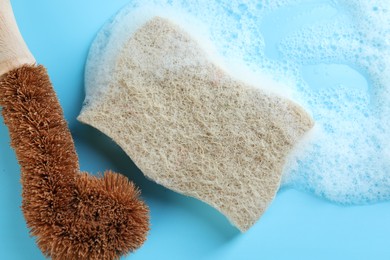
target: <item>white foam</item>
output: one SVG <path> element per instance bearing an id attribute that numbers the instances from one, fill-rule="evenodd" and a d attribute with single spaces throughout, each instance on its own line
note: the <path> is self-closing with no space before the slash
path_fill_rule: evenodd
<path id="1" fill-rule="evenodd" d="M 156 0 L 145 3 L 140 0 L 135 0 L 108 23 L 98 35 L 91 49 L 86 70 L 87 103 L 111 80 L 105 70 L 115 65 L 115 53 L 110 52 L 125 42 L 133 31 L 150 18 L 156 15 L 169 18 L 191 33 L 217 64 L 227 64 L 224 68 L 238 78 L 254 85 L 267 86 L 273 91 L 293 98 L 304 106 L 313 116 L 317 123 L 316 129 L 291 155 L 285 171 L 284 185 L 312 192 L 336 202 L 356 204 L 390 199 L 390 121 L 388 117 L 390 106 L 390 7 L 390 1 L 308 0 L 240 1 L 221 0 L 215 1 Z M 110 37 L 113 30 L 121 37 Z"/>

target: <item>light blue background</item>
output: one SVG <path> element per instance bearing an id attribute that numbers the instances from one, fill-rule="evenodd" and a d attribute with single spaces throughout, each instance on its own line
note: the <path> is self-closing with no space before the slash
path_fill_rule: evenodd
<path id="1" fill-rule="evenodd" d="M 390 259 L 390 203 L 381 203 L 373 205 L 347 207 L 335 205 L 307 194 L 288 189 L 279 191 L 273 203 L 261 219 L 246 234 L 241 234 L 218 212 L 206 204 L 170 191 L 146 179 L 121 149 L 95 129 L 82 125 L 76 121 L 84 96 L 83 75 L 85 62 L 89 46 L 95 35 L 104 22 L 125 4 L 127 0 L 106 1 L 96 0 L 75 1 L 13 0 L 14 11 L 21 31 L 27 43 L 38 62 L 47 67 L 72 132 L 80 159 L 81 169 L 95 173 L 110 169 L 123 173 L 135 182 L 142 190 L 142 195 L 151 209 L 151 231 L 147 241 L 141 249 L 124 259 L 315 259 Z M 21 201 L 21 190 L 19 170 L 14 152 L 9 146 L 8 132 L 1 117 L 0 122 L 0 259 L 45 259 L 29 235 L 20 209 Z"/>

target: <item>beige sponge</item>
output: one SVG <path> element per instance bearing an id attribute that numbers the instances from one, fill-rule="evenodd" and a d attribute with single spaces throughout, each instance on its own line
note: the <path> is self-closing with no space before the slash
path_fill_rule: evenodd
<path id="1" fill-rule="evenodd" d="M 180 193 L 194 197 L 206 202 L 227 216 L 231 222 L 241 230 L 245 231 L 252 226 L 263 213 L 278 189 L 286 157 L 300 138 L 313 126 L 313 121 L 303 109 L 291 101 L 247 85 L 234 79 L 228 74 L 209 60 L 205 53 L 189 35 L 177 26 L 165 19 L 157 17 L 145 23 L 128 38 L 115 52 L 110 50 L 114 58 L 110 67 L 98 68 L 101 74 L 107 74 L 104 82 L 86 82 L 86 84 L 106 85 L 94 90 L 88 89 L 86 102 L 78 119 L 82 122 L 97 128 L 118 143 L 147 177 L 164 186 Z"/>

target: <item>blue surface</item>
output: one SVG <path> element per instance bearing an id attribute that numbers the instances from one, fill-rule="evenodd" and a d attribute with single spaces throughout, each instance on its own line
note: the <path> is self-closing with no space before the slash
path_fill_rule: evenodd
<path id="1" fill-rule="evenodd" d="M 147 241 L 141 249 L 124 259 L 314 259 L 390 259 L 390 203 L 380 203 L 373 205 L 344 207 L 336 205 L 310 195 L 290 189 L 284 189 L 278 192 L 276 198 L 264 216 L 246 234 L 240 234 L 224 217 L 211 207 L 199 201 L 172 192 L 146 179 L 121 149 L 99 132 L 76 121 L 84 96 L 83 75 L 84 65 L 90 43 L 103 23 L 127 2 L 126 0 L 108 1 L 74 1 L 13 0 L 14 11 L 22 33 L 31 50 L 39 62 L 47 67 L 75 140 L 80 159 L 81 169 L 93 172 L 101 172 L 108 168 L 123 173 L 135 182 L 142 189 L 142 193 L 151 210 L 151 231 Z M 9 146 L 8 132 L 0 118 L 0 259 L 44 259 L 33 239 L 29 237 L 20 208 L 21 202 L 21 188 L 19 180 L 19 168 L 13 151 Z M 315 82 L 316 67 L 307 67 L 304 72 L 307 77 Z M 345 71 L 347 77 L 361 81 L 353 72 Z M 326 80 L 327 75 L 318 75 Z M 343 71 L 342 67 L 334 69 Z"/>

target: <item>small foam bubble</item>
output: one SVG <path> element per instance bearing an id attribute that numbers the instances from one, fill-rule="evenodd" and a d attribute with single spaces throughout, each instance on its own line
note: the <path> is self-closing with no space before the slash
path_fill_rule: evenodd
<path id="1" fill-rule="evenodd" d="M 155 15 L 169 18 L 191 32 L 217 64 L 227 64 L 224 68 L 235 76 L 255 85 L 268 86 L 275 92 L 286 93 L 304 106 L 313 116 L 317 123 L 316 128 L 291 155 L 285 170 L 284 185 L 312 192 L 336 202 L 356 204 L 390 199 L 390 121 L 388 117 L 390 110 L 390 29 L 390 1 L 308 0 L 241 1 L 235 0 L 208 1 L 206 5 L 198 1 L 172 0 L 159 0 L 147 1 L 135 0 L 110 22 L 124 24 L 117 30 L 124 30 L 123 37 L 127 38 L 129 33 L 146 20 Z M 99 35 L 100 42 L 92 46 L 91 54 L 102 52 L 102 46 L 118 46 L 125 39 L 116 39 L 107 43 L 107 35 L 111 28 L 109 23 Z M 89 85 L 104 74 L 92 66 L 87 70 L 86 77 Z M 101 62 L 114 62 L 109 58 L 111 54 L 107 52 L 106 57 L 99 61 L 90 60 L 89 65 Z"/>

